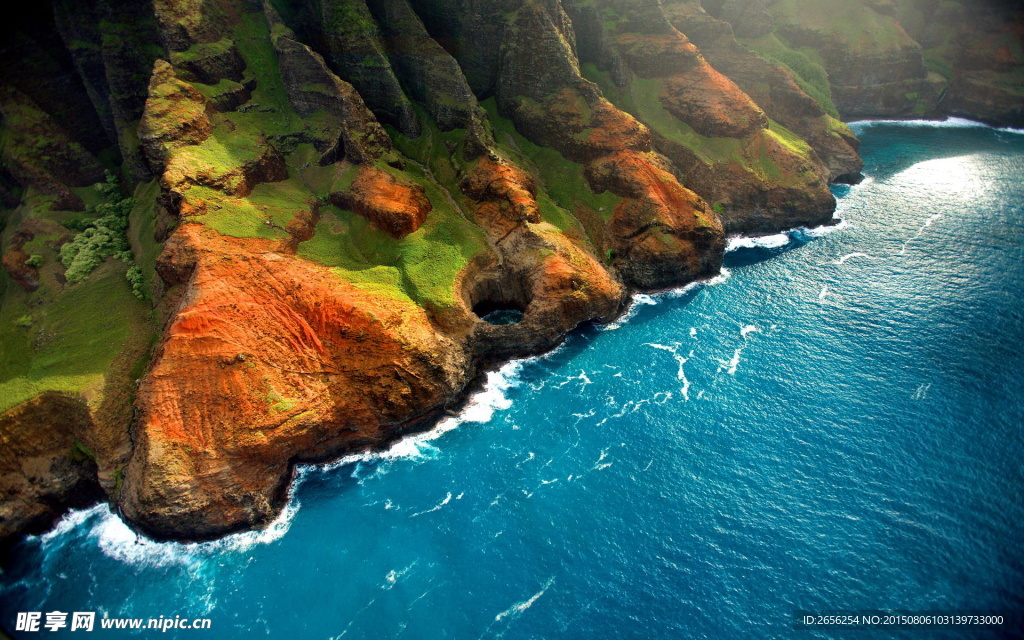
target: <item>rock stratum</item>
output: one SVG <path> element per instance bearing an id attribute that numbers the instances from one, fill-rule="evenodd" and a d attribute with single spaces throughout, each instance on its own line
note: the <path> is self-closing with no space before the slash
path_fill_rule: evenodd
<path id="1" fill-rule="evenodd" d="M 835 206 L 828 184 L 859 180 L 858 141 L 842 120 L 870 117 L 966 117 L 1001 126 L 1024 126 L 1024 14 L 1015 3 L 924 0 L 413 0 L 55 0 L 40 2 L 4 24 L 0 54 L 0 203 L 3 213 L 0 337 L 0 545 L 45 529 L 68 508 L 107 499 L 135 529 L 160 539 L 203 539 L 270 522 L 283 506 L 294 465 L 377 448 L 454 410 L 488 365 L 550 349 L 582 322 L 608 322 L 622 312 L 631 292 L 677 286 L 718 273 L 727 236 L 830 223 Z M 522 314 L 513 324 L 492 324 L 483 317 L 500 309 Z"/>

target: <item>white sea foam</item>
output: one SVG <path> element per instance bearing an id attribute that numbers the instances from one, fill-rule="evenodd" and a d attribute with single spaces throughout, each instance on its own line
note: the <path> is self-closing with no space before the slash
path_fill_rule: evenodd
<path id="1" fill-rule="evenodd" d="M 721 284 L 730 278 L 731 272 L 723 266 L 717 275 L 704 280 L 698 280 L 679 287 L 648 294 L 640 293 L 633 296 L 625 312 L 615 321 L 602 326 L 599 330 L 617 330 L 633 318 L 642 306 L 659 304 L 664 299 L 670 299 L 680 297 L 694 289 L 702 286 L 706 287 Z"/>
<path id="2" fill-rule="evenodd" d="M 852 252 L 854 253 L 847 254 L 835 260 L 834 264 L 838 265 L 842 265 L 849 260 L 855 258 L 861 257 L 870 258 L 874 257 L 870 255 L 862 252 Z"/>
<path id="3" fill-rule="evenodd" d="M 88 526 L 83 534 L 95 543 L 103 554 L 126 564 L 149 567 L 185 566 L 196 567 L 204 558 L 224 552 L 245 552 L 260 544 L 268 544 L 283 537 L 288 530 L 299 506 L 297 501 L 291 499 L 285 508 L 267 527 L 228 535 L 213 541 L 194 543 L 158 542 L 136 533 L 104 503 L 89 508 L 71 511 L 49 532 L 40 538 L 44 546 L 56 543 L 67 535 L 73 535 Z"/>
<path id="4" fill-rule="evenodd" d="M 416 517 L 430 513 L 438 511 L 451 502 L 453 495 L 451 492 L 448 492 L 446 496 L 443 500 L 433 507 L 429 509 L 419 512 L 410 515 L 410 518 Z"/>
<path id="5" fill-rule="evenodd" d="M 84 526 L 88 526 L 87 536 L 94 540 L 104 555 L 128 564 L 154 567 L 178 565 L 190 566 L 207 556 L 226 551 L 246 552 L 258 545 L 268 544 L 280 539 L 286 534 L 300 505 L 294 496 L 295 490 L 310 472 L 330 471 L 358 462 L 407 458 L 429 458 L 438 451 L 430 442 L 466 422 L 482 423 L 490 420 L 496 410 L 506 409 L 512 405 L 505 393 L 518 384 L 517 378 L 523 363 L 531 359 L 510 361 L 496 371 L 489 372 L 482 389 L 472 395 L 461 413 L 441 420 L 432 430 L 402 438 L 383 451 L 353 454 L 325 464 L 297 466 L 289 492 L 289 500 L 279 515 L 267 527 L 228 535 L 218 540 L 196 543 L 158 542 L 133 532 L 105 503 L 85 509 L 73 510 L 66 514 L 51 531 L 40 537 L 43 544 L 52 544 Z"/>
<path id="6" fill-rule="evenodd" d="M 616 330 L 620 328 L 638 313 L 639 309 L 643 306 L 648 305 L 657 305 L 658 301 L 650 294 L 635 294 L 630 301 L 628 306 L 624 313 L 616 320 L 601 327 L 601 330 Z"/>
<path id="7" fill-rule="evenodd" d="M 404 458 L 421 459 L 433 457 L 439 451 L 430 443 L 464 423 L 486 423 L 492 418 L 495 411 L 510 408 L 511 402 L 506 395 L 508 391 L 518 385 L 518 376 L 524 363 L 537 358 L 510 361 L 497 370 L 488 372 L 482 388 L 471 396 L 461 413 L 441 419 L 434 428 L 428 431 L 407 436 L 395 442 L 387 449 L 380 451 L 371 451 L 345 456 L 329 463 L 300 467 L 300 472 L 310 469 L 329 471 L 358 462 L 376 460 L 387 460 Z"/>
<path id="8" fill-rule="evenodd" d="M 736 375 L 741 358 L 741 354 L 743 350 L 743 346 L 739 348 L 735 349 L 733 356 L 729 361 L 719 361 L 720 363 L 719 371 L 725 371 L 729 375 Z"/>
<path id="9" fill-rule="evenodd" d="M 818 301 L 820 302 L 824 301 L 829 294 L 828 285 L 824 284 L 818 296 Z"/>
<path id="10" fill-rule="evenodd" d="M 742 325 L 740 331 L 741 337 L 745 340 L 744 344 L 734 350 L 732 357 L 727 361 L 723 360 L 719 360 L 720 365 L 718 369 L 719 372 L 724 371 L 729 375 L 735 375 L 738 370 L 739 365 L 741 361 L 741 355 L 746 346 L 746 341 L 750 334 L 760 331 L 758 327 L 754 325 Z M 772 325 L 773 330 L 776 325 Z"/>
<path id="11" fill-rule="evenodd" d="M 580 375 L 565 378 L 560 384 L 556 385 L 556 388 L 561 388 L 574 381 L 578 381 L 581 382 L 580 389 L 584 388 L 592 382 L 588 376 L 587 376 L 585 371 L 581 370 Z"/>
<path id="12" fill-rule="evenodd" d="M 834 224 L 823 225 L 815 227 L 799 227 L 793 231 L 806 237 L 816 239 L 837 231 L 848 229 L 852 227 L 851 221 L 845 218 Z M 865 186 L 873 180 L 869 177 L 856 186 Z M 839 209 L 837 209 L 837 214 L 839 213 Z"/>
<path id="13" fill-rule="evenodd" d="M 914 235 L 907 239 L 904 243 L 899 254 L 905 255 L 908 245 L 913 241 L 919 238 L 924 232 L 928 228 L 937 220 L 943 216 L 940 212 L 929 216 L 919 228 Z"/>
<path id="14" fill-rule="evenodd" d="M 381 585 L 381 589 L 386 590 L 390 590 L 418 563 L 414 560 L 411 564 L 400 570 L 391 569 L 385 577 L 385 582 Z"/>
<path id="15" fill-rule="evenodd" d="M 44 546 L 56 541 L 60 538 L 76 529 L 84 523 L 94 517 L 98 517 L 104 512 L 109 512 L 109 508 L 103 504 L 97 504 L 90 508 L 73 510 L 65 514 L 49 532 L 42 534 L 39 538 Z"/>
<path id="16" fill-rule="evenodd" d="M 711 286 L 721 284 L 728 280 L 731 276 L 731 271 L 723 266 L 717 275 L 703 282 L 704 286 Z M 686 290 L 686 287 L 682 288 Z"/>
<path id="17" fill-rule="evenodd" d="M 748 236 L 736 235 L 728 238 L 725 250 L 726 253 L 742 249 L 756 248 L 771 249 L 787 246 L 792 240 L 791 235 L 787 232 L 777 234 L 760 236 Z"/>
<path id="18" fill-rule="evenodd" d="M 692 356 L 694 352 L 690 351 L 686 357 L 682 356 L 678 351 L 680 346 L 677 342 L 672 346 L 663 345 L 654 343 L 645 343 L 645 345 L 650 347 L 668 352 L 672 354 L 678 365 L 677 374 L 677 379 L 683 384 L 680 390 L 686 402 L 690 400 L 689 392 L 691 385 L 685 374 L 685 365 Z M 655 394 L 655 399 L 659 394 Z M 657 404 L 663 404 L 664 402 Z"/>
<path id="19" fill-rule="evenodd" d="M 847 125 L 856 132 L 861 129 L 879 125 L 909 127 L 918 128 L 922 127 L 941 128 L 985 128 L 1007 133 L 1024 134 L 1024 129 L 1006 128 L 993 127 L 984 123 L 956 117 L 950 117 L 944 120 L 887 120 L 883 119 L 877 120 L 864 120 L 851 122 Z"/>
<path id="20" fill-rule="evenodd" d="M 514 604 L 504 611 L 496 615 L 494 621 L 498 622 L 510 616 L 518 616 L 531 607 L 537 600 L 543 596 L 546 592 L 555 582 L 555 577 L 552 575 L 542 589 L 526 600 Z"/>

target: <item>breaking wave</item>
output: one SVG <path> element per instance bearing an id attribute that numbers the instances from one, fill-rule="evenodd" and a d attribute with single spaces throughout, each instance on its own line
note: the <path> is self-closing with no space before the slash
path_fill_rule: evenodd
<path id="1" fill-rule="evenodd" d="M 854 132 L 859 134 L 861 129 L 879 125 L 915 128 L 927 127 L 934 128 L 984 128 L 1007 133 L 1024 134 L 1024 129 L 1019 129 L 1007 127 L 993 127 L 984 123 L 956 117 L 949 117 L 944 120 L 926 120 L 922 119 L 914 120 L 881 119 L 877 120 L 864 120 L 851 122 L 847 124 Z"/>

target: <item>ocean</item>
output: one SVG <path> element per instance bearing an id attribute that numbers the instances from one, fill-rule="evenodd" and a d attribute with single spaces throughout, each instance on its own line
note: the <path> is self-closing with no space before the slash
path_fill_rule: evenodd
<path id="1" fill-rule="evenodd" d="M 507 364 L 491 374 L 462 414 L 383 453 L 299 470 L 289 506 L 272 527 L 201 544 L 156 543 L 137 539 L 104 505 L 70 514 L 51 533 L 24 541 L 14 564 L 0 575 L 0 622 L 17 638 L 81 633 L 14 633 L 17 612 L 94 611 L 99 617 L 210 618 L 211 630 L 168 630 L 166 638 L 251 638 L 255 636 L 358 639 L 793 638 L 876 637 L 870 633 L 796 629 L 795 613 L 846 610 L 1024 610 L 1024 135 L 955 121 L 944 123 L 859 123 L 867 179 L 858 186 L 835 186 L 840 225 L 755 239 L 733 239 L 722 276 L 705 283 L 653 295 L 638 295 L 626 316 L 612 325 L 582 327 L 549 355 Z M 1006 637 L 1013 629 L 892 631 L 884 638 Z M 100 630 L 86 637 L 133 637 L 140 632 Z"/>

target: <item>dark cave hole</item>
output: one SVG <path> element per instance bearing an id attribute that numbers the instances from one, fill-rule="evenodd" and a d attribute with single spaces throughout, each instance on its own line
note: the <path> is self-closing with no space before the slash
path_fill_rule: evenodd
<path id="1" fill-rule="evenodd" d="M 516 324 L 523 318 L 524 310 L 513 303 L 484 300 L 476 304 L 472 309 L 474 314 L 487 323 L 500 326 L 507 325 Z"/>

